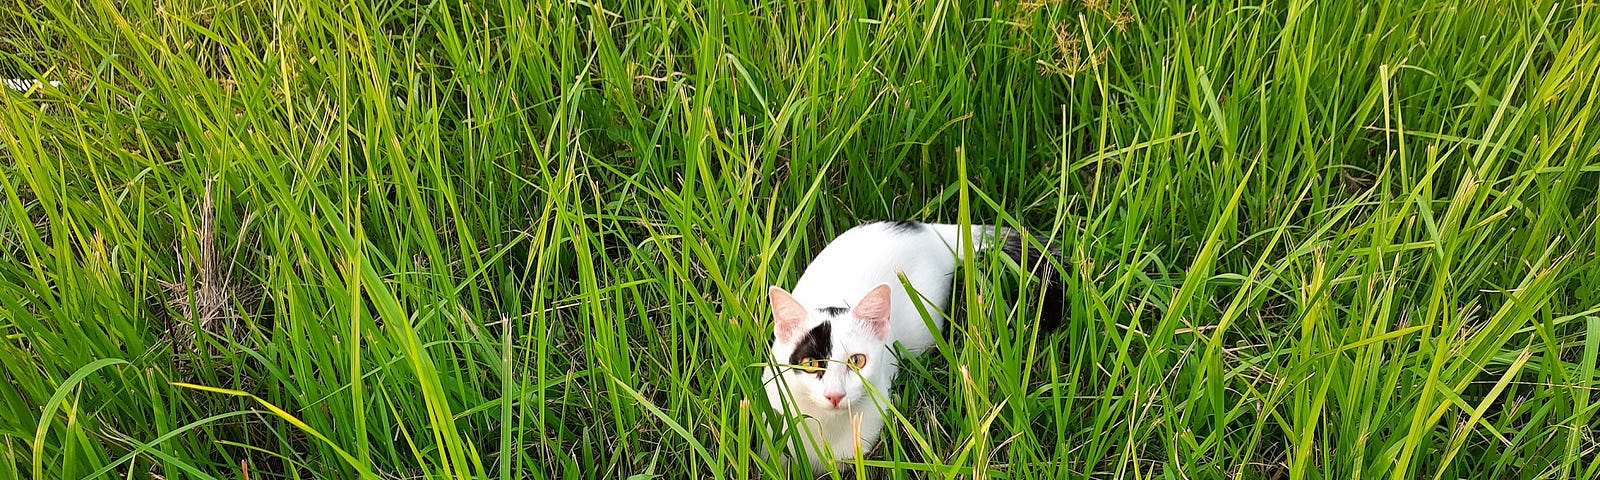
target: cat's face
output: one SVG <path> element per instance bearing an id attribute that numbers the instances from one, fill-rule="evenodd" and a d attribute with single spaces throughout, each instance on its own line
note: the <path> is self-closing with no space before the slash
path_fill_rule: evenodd
<path id="1" fill-rule="evenodd" d="M 878 373 L 889 367 L 888 351 L 885 347 L 889 329 L 889 287 L 885 284 L 875 288 L 853 306 L 804 306 L 781 288 L 773 287 L 769 290 L 775 320 L 773 354 L 780 366 L 779 371 L 790 393 L 790 398 L 802 408 L 826 410 L 848 409 L 869 396 L 866 380 L 882 377 Z M 887 389 L 889 385 L 872 385 L 879 390 Z"/>

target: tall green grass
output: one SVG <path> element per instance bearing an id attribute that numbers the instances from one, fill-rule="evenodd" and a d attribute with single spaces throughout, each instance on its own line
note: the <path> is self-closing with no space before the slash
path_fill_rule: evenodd
<path id="1" fill-rule="evenodd" d="M 770 340 L 764 289 L 791 283 L 830 236 L 868 218 L 1003 223 L 1061 247 L 1071 313 L 1060 332 L 1038 331 L 1035 287 L 1005 258 L 968 258 L 943 344 L 902 371 L 885 440 L 857 467 L 881 478 L 1595 478 L 1600 475 L 1600 234 L 1600 114 L 1600 12 L 1583 2 L 994 2 L 818 2 L 450 1 L 346 5 L 342 2 L 28 1 L 0 12 L 0 74 L 63 81 L 62 86 L 0 96 L 0 478 L 749 478 L 787 475 L 756 452 L 770 444 L 759 372 Z"/>

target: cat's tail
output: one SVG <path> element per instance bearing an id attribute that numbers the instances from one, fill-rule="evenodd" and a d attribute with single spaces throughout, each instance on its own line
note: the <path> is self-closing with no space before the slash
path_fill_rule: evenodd
<path id="1" fill-rule="evenodd" d="M 1010 228 L 987 225 L 972 225 L 970 231 L 975 253 L 997 248 L 1029 271 L 1044 287 L 1040 321 L 1045 330 L 1054 330 L 1065 321 L 1065 301 L 1064 286 L 1058 272 L 1052 265 L 1052 259 L 1066 267 L 1066 262 L 1059 247 L 1046 241 L 1042 250 L 1024 241 L 1023 233 Z M 957 257 L 961 256 L 962 228 L 957 224 L 926 224 L 930 229 L 938 235 Z"/>

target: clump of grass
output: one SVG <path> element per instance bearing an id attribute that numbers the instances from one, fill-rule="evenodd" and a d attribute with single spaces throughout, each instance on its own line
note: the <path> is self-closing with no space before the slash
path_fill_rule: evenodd
<path id="1" fill-rule="evenodd" d="M 805 477 L 756 454 L 771 444 L 759 376 L 770 334 L 762 293 L 769 284 L 790 284 L 827 239 L 866 218 L 1006 223 L 1062 249 L 1071 309 L 1061 332 L 1039 332 L 1036 287 L 1018 266 L 997 257 L 970 259 L 960 278 L 954 319 L 936 353 L 908 362 L 895 389 L 892 429 L 856 467 L 880 478 L 1595 478 L 1600 332 L 1599 138 L 1594 129 L 1600 54 L 1593 6 L 1544 2 L 1480 5 L 1424 0 L 1384 6 L 1349 3 L 962 2 L 701 4 L 633 2 L 260 3 L 132 2 L 81 4 L 48 0 L 0 12 L 0 72 L 64 83 L 0 101 L 0 477 L 429 478 Z M 194 348 L 173 340 L 174 327 L 193 333 Z"/>

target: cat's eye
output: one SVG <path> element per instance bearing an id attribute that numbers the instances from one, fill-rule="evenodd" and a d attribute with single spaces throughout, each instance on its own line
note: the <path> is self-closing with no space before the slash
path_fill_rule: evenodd
<path id="1" fill-rule="evenodd" d="M 815 372 L 819 372 L 826 369 L 822 360 L 813 358 L 806 358 L 801 360 L 800 364 L 799 364 L 802 369 Z"/>
<path id="2" fill-rule="evenodd" d="M 852 354 L 848 359 L 850 365 L 856 369 L 860 369 L 864 367 L 866 363 L 867 359 L 866 355 L 858 353 L 856 354 Z"/>

